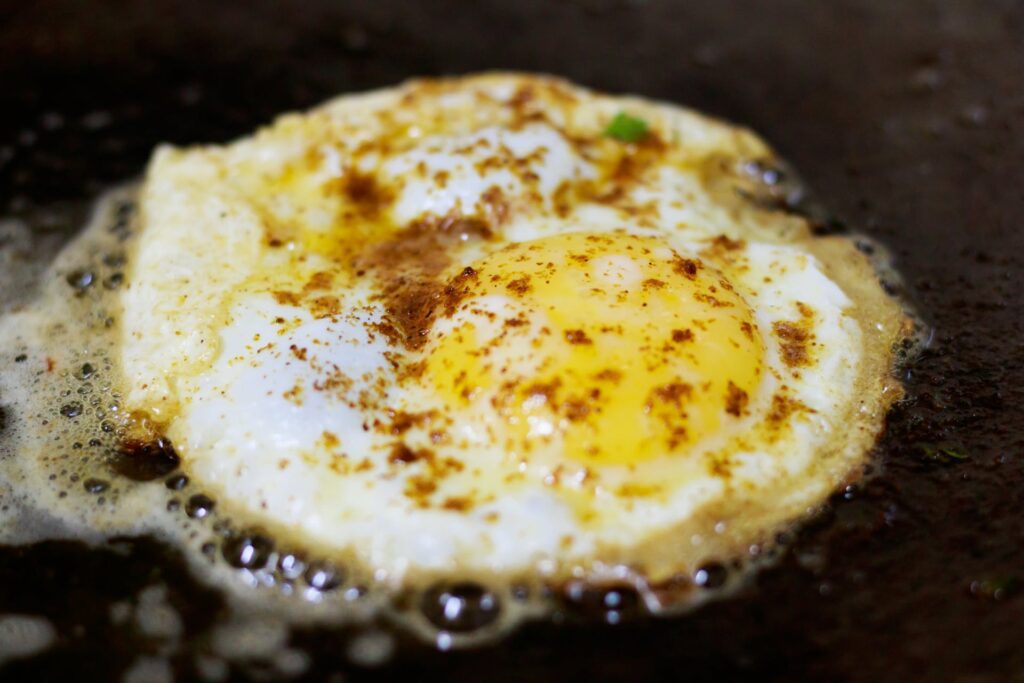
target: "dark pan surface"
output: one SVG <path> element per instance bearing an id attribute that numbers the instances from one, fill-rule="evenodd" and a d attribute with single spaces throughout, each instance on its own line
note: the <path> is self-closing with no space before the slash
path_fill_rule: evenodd
<path id="1" fill-rule="evenodd" d="M 1024 401 L 1024 6 L 1017 2 L 869 0 L 675 3 L 664 0 L 585 0 L 554 2 L 252 2 L 66 2 L 0 4 L 0 212 L 30 217 L 46 250 L 77 227 L 82 203 L 113 182 L 138 175 L 156 142 L 220 141 L 246 132 L 282 110 L 309 106 L 337 93 L 392 83 L 409 76 L 505 68 L 549 71 L 599 88 L 664 98 L 724 116 L 761 132 L 795 165 L 838 220 L 891 246 L 910 294 L 935 330 L 934 343 L 909 369 L 909 398 L 890 417 L 888 434 L 878 448 L 881 475 L 835 499 L 829 511 L 804 530 L 784 558 L 737 598 L 713 604 L 683 618 L 610 627 L 532 625 L 498 646 L 454 654 L 415 648 L 381 669 L 351 669 L 331 633 L 296 633 L 293 643 L 313 653 L 308 680 L 379 678 L 481 680 L 1024 681 Z M 0 669 L 2 680 L 116 680 L 137 654 L 155 646 L 110 621 L 108 604 L 163 578 L 191 636 L 173 661 L 182 681 L 193 677 L 192 654 L 215 616 L 219 598 L 194 582 L 169 550 L 142 538 L 91 552 L 69 542 L 0 550 L 0 612 L 45 613 L 59 629 L 59 643 L 43 656 Z M 936 456 L 935 445 L 951 446 L 965 459 Z"/>

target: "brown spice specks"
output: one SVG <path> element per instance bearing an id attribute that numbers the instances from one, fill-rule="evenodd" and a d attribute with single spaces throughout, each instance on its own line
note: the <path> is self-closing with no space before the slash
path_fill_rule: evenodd
<path id="1" fill-rule="evenodd" d="M 617 383 L 621 381 L 622 377 L 622 372 L 612 368 L 607 368 L 602 370 L 595 375 L 596 380 Z"/>
<path id="2" fill-rule="evenodd" d="M 566 330 L 564 333 L 565 338 L 568 343 L 572 345 L 592 345 L 593 343 L 592 339 L 588 336 L 584 330 L 580 329 L 575 329 L 571 330 Z"/>
<path id="3" fill-rule="evenodd" d="M 506 287 L 509 291 L 518 296 L 523 296 L 531 290 L 532 286 L 530 277 L 527 276 L 523 276 L 518 278 L 514 279 L 507 283 Z"/>
<path id="4" fill-rule="evenodd" d="M 402 441 L 394 444 L 388 458 L 388 462 L 392 464 L 400 463 L 407 464 L 422 461 L 431 461 L 434 457 L 433 452 L 426 448 L 412 449 Z"/>
<path id="5" fill-rule="evenodd" d="M 662 280 L 654 278 L 648 278 L 643 281 L 642 285 L 644 289 L 662 289 L 668 285 Z"/>
<path id="6" fill-rule="evenodd" d="M 561 385 L 561 381 L 557 378 L 549 382 L 536 382 L 526 387 L 523 393 L 526 398 L 542 399 L 545 404 L 551 405 L 555 403 L 557 393 Z"/>
<path id="7" fill-rule="evenodd" d="M 675 255 L 672 260 L 673 271 L 691 280 L 695 279 L 702 265 L 700 261 L 693 259 L 685 258 Z"/>
<path id="8" fill-rule="evenodd" d="M 365 174 L 350 168 L 345 171 L 342 177 L 329 186 L 329 190 L 339 191 L 358 212 L 360 216 L 366 219 L 375 219 L 390 206 L 394 198 L 394 194 L 392 190 L 379 184 L 374 175 L 370 174 Z"/>
<path id="9" fill-rule="evenodd" d="M 421 508 L 429 507 L 431 495 L 436 492 L 441 481 L 452 474 L 463 471 L 465 467 L 461 461 L 451 457 L 439 457 L 429 448 L 413 448 L 402 442 L 398 442 L 393 445 L 387 461 L 394 466 L 417 468 L 406 480 L 405 495 Z"/>
<path id="10" fill-rule="evenodd" d="M 303 292 L 308 292 L 320 290 L 328 290 L 332 287 L 333 277 L 331 273 L 323 271 L 319 271 L 314 273 L 303 287 Z"/>
<path id="11" fill-rule="evenodd" d="M 801 315 L 801 321 L 777 321 L 773 323 L 773 331 L 780 344 L 780 351 L 783 362 L 790 367 L 808 366 L 812 361 L 810 351 L 814 337 L 811 329 L 814 313 L 810 307 L 798 301 L 797 307 Z"/>
<path id="12" fill-rule="evenodd" d="M 332 449 L 340 445 L 340 439 L 332 432 L 326 430 L 322 432 L 321 439 L 322 442 L 327 448 Z"/>
<path id="13" fill-rule="evenodd" d="M 686 329 L 674 329 L 671 334 L 671 338 L 674 343 L 683 343 L 691 341 L 695 338 L 692 330 Z"/>
<path id="14" fill-rule="evenodd" d="M 728 414 L 739 417 L 745 413 L 749 400 L 747 392 L 741 389 L 730 380 L 727 387 L 725 402 L 725 409 Z"/>
<path id="15" fill-rule="evenodd" d="M 674 382 L 657 387 L 653 390 L 650 398 L 648 399 L 650 403 L 658 402 L 671 404 L 677 407 L 681 407 L 683 402 L 691 397 L 693 392 L 693 388 L 690 384 L 682 382 Z"/>
<path id="16" fill-rule="evenodd" d="M 566 418 L 571 422 L 578 422 L 583 420 L 591 413 L 591 407 L 588 401 L 573 398 L 565 401 L 563 405 Z"/>
<path id="17" fill-rule="evenodd" d="M 427 423 L 437 415 L 435 410 L 418 412 L 394 411 L 390 413 L 390 423 L 386 425 L 386 431 L 395 436 L 403 434 L 412 428 L 422 426 Z"/>
<path id="18" fill-rule="evenodd" d="M 359 256 L 356 264 L 358 268 L 371 272 L 381 281 L 381 293 L 379 297 L 387 311 L 389 330 L 379 329 L 393 343 L 400 343 L 410 350 L 421 349 L 438 311 L 446 315 L 454 313 L 458 303 L 470 293 L 470 285 L 477 276 L 476 271 L 467 267 L 447 284 L 439 278 L 450 263 L 449 251 L 452 244 L 472 239 L 488 239 L 491 235 L 490 228 L 479 220 L 448 216 L 417 221 Z"/>
<path id="19" fill-rule="evenodd" d="M 773 397 L 766 419 L 766 424 L 772 428 L 777 428 L 783 424 L 793 414 L 799 412 L 814 412 L 813 410 L 798 400 L 789 397 L 781 393 L 776 393 Z"/>
<path id="20" fill-rule="evenodd" d="M 278 304 L 284 305 L 297 306 L 301 303 L 301 296 L 296 293 L 288 291 L 279 290 L 272 292 L 272 294 Z"/>
<path id="21" fill-rule="evenodd" d="M 314 317 L 319 318 L 324 318 L 339 315 L 342 311 L 340 300 L 335 296 L 329 295 L 314 298 L 310 303 L 310 310 Z"/>
<path id="22" fill-rule="evenodd" d="M 464 512 L 468 510 L 472 507 L 472 500 L 466 497 L 449 497 L 442 502 L 441 507 L 445 510 L 459 512 Z"/>

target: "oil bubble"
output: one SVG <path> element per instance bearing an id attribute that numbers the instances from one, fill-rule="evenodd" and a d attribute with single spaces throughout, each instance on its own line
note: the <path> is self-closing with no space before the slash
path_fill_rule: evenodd
<path id="1" fill-rule="evenodd" d="M 728 578 L 728 570 L 722 565 L 718 563 L 709 563 L 698 569 L 694 574 L 693 578 L 694 584 L 702 588 L 713 589 L 722 587 L 726 582 Z"/>
<path id="2" fill-rule="evenodd" d="M 117 272 L 104 279 L 103 284 L 104 288 L 111 290 L 117 289 L 124 282 L 124 276 L 122 272 Z"/>
<path id="3" fill-rule="evenodd" d="M 204 494 L 195 494 L 189 498 L 186 507 L 186 514 L 190 517 L 196 519 L 202 519 L 208 516 L 213 510 L 216 502 Z"/>
<path id="4" fill-rule="evenodd" d="M 472 583 L 459 583 L 452 585 L 437 585 L 425 592 L 421 598 L 420 608 L 425 617 L 434 625 L 440 629 L 453 632 L 471 632 L 485 627 L 495 622 L 500 612 L 500 603 L 496 595 L 478 584 Z"/>
<path id="5" fill-rule="evenodd" d="M 186 475 L 178 474 L 169 478 L 165 481 L 165 485 L 169 490 L 180 491 L 189 483 L 189 479 Z"/>
<path id="6" fill-rule="evenodd" d="M 97 494 L 106 491 L 109 487 L 109 482 L 100 479 L 90 478 L 83 481 L 84 488 L 88 493 Z"/>
<path id="7" fill-rule="evenodd" d="M 292 553 L 283 553 L 278 557 L 277 566 L 278 572 L 284 579 L 293 581 L 303 576 L 307 569 L 307 565 L 304 559 L 299 555 Z"/>
<path id="8" fill-rule="evenodd" d="M 81 403 L 73 402 L 63 405 L 60 409 L 61 416 L 62 415 L 69 418 L 75 418 L 81 415 L 83 411 L 83 407 Z"/>
<path id="9" fill-rule="evenodd" d="M 633 588 L 626 586 L 593 586 L 581 581 L 569 583 L 563 595 L 565 606 L 575 614 L 589 621 L 602 621 L 609 624 L 617 624 L 627 619 L 634 618 L 642 612 L 640 597 Z"/>
<path id="10" fill-rule="evenodd" d="M 332 590 L 340 585 L 343 580 L 343 572 L 330 563 L 322 562 L 315 562 L 310 565 L 305 573 L 305 578 L 306 582 L 310 587 L 322 592 Z"/>
<path id="11" fill-rule="evenodd" d="M 94 273 L 87 270 L 76 270 L 66 276 L 67 283 L 79 294 L 83 293 L 94 284 L 96 278 Z"/>
<path id="12" fill-rule="evenodd" d="M 222 544 L 222 555 L 229 564 L 237 568 L 253 570 L 263 568 L 267 563 L 273 550 L 273 541 L 261 534 L 247 534 L 229 538 Z"/>

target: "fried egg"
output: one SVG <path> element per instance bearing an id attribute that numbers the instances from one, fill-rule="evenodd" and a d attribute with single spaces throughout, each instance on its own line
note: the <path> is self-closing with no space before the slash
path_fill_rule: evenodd
<path id="1" fill-rule="evenodd" d="M 147 171 L 120 304 L 118 359 L 123 381 L 124 427 L 133 439 L 169 438 L 188 475 L 234 519 L 366 572 L 395 589 L 447 581 L 604 581 L 629 574 L 651 586 L 742 555 L 820 505 L 834 489 L 858 476 L 899 387 L 892 377 L 893 347 L 907 331 L 901 307 L 884 293 L 872 266 L 847 238 L 816 236 L 805 218 L 779 206 L 774 152 L 753 133 L 673 105 L 599 94 L 548 76 L 489 74 L 411 83 L 367 94 L 342 96 L 307 113 L 287 115 L 251 136 L 225 145 L 158 149 Z"/>

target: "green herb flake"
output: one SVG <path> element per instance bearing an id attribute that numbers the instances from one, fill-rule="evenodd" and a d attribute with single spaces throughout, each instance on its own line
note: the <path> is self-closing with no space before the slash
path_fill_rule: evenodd
<path id="1" fill-rule="evenodd" d="M 923 459 L 929 462 L 933 462 L 943 464 L 950 464 L 969 460 L 970 456 L 964 452 L 963 448 L 953 444 L 943 443 L 941 444 L 921 444 L 920 447 Z"/>
<path id="2" fill-rule="evenodd" d="M 619 112 L 612 120 L 604 131 L 605 135 L 620 141 L 630 143 L 638 142 L 644 139 L 647 135 L 649 131 L 649 124 L 643 119 L 629 115 L 625 112 Z"/>

